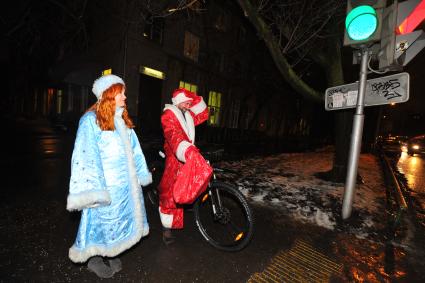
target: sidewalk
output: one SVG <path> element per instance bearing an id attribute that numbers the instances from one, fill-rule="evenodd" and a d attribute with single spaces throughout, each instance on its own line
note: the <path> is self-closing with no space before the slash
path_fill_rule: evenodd
<path id="1" fill-rule="evenodd" d="M 323 250 L 328 257 L 333 258 L 335 262 L 343 265 L 343 270 L 336 281 L 364 282 L 385 282 L 389 281 L 412 282 L 423 282 L 424 253 L 411 236 L 413 227 L 408 223 L 404 223 L 394 236 L 388 226 L 392 216 L 387 214 L 386 199 L 386 190 L 379 162 L 375 156 L 370 154 L 361 154 L 359 162 L 359 172 L 365 183 L 356 185 L 352 214 L 348 220 L 342 221 L 341 212 L 344 184 L 328 182 L 315 177 L 317 173 L 330 170 L 332 166 L 333 151 L 331 146 L 315 152 L 278 154 L 266 157 L 252 158 L 236 162 L 221 162 L 220 166 L 231 169 L 238 172 L 237 176 L 223 175 L 222 178 L 235 183 L 254 204 L 266 207 L 291 218 L 295 223 L 303 223 L 308 230 L 314 231 L 320 227 L 324 228 L 317 237 L 309 233 L 294 233 L 294 239 L 308 238 L 313 247 Z"/>

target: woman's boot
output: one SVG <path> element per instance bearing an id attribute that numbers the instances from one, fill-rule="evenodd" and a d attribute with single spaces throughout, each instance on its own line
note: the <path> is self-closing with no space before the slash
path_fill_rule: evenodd
<path id="1" fill-rule="evenodd" d="M 112 269 L 104 263 L 103 258 L 99 256 L 95 256 L 90 258 L 87 265 L 89 270 L 95 273 L 98 277 L 103 278 L 110 278 L 112 277 L 114 273 Z"/>
<path id="2" fill-rule="evenodd" d="M 109 265 L 111 268 L 114 274 L 115 273 L 116 273 L 122 270 L 122 264 L 121 260 L 117 257 L 116 258 L 110 259 L 108 259 Z"/>

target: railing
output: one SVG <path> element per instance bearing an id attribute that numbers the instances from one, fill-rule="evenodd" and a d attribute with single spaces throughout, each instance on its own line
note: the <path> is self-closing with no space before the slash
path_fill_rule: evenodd
<path id="1" fill-rule="evenodd" d="M 383 167 L 386 183 L 388 185 L 393 189 L 392 193 L 394 194 L 396 202 L 398 206 L 397 212 L 395 213 L 394 222 L 394 227 L 399 225 L 402 214 L 408 209 L 408 205 L 404 196 L 402 188 L 404 186 L 399 180 L 394 172 L 393 168 L 389 159 L 385 154 L 381 152 L 380 156 Z"/>

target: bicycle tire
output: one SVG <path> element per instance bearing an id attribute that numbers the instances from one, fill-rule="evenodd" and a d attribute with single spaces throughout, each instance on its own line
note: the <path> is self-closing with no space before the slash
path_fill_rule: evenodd
<path id="1" fill-rule="evenodd" d="M 236 188 L 229 184 L 215 181 L 210 184 L 211 187 L 198 198 L 194 205 L 194 211 L 195 221 L 198 228 L 205 240 L 214 247 L 220 250 L 233 252 L 241 250 L 247 246 L 253 236 L 254 224 L 254 219 L 252 211 L 244 195 Z M 219 192 L 223 207 L 221 218 L 214 217 L 209 191 L 212 191 L 212 196 L 216 198 L 215 192 Z"/>
<path id="2" fill-rule="evenodd" d="M 155 161 L 150 164 L 149 169 L 151 171 L 152 177 L 152 183 L 143 189 L 146 195 L 150 202 L 153 206 L 158 206 L 159 204 L 159 194 L 158 189 L 157 189 L 162 177 L 163 171 L 163 166 L 164 168 L 163 162 Z"/>

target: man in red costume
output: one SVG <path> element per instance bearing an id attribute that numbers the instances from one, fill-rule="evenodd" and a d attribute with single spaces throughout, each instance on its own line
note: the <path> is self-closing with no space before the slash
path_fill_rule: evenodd
<path id="1" fill-rule="evenodd" d="M 194 145 L 195 141 L 195 127 L 208 119 L 208 109 L 202 97 L 183 88 L 179 88 L 172 93 L 172 105 L 166 103 L 161 119 L 165 142 L 164 147 L 166 158 L 164 174 L 159 185 L 159 213 L 163 228 L 163 239 L 166 244 L 174 243 L 174 237 L 171 232 L 171 229 L 183 229 L 183 209 L 181 205 L 191 203 L 204 191 L 212 174 L 212 169 L 199 152 L 198 148 Z"/>

